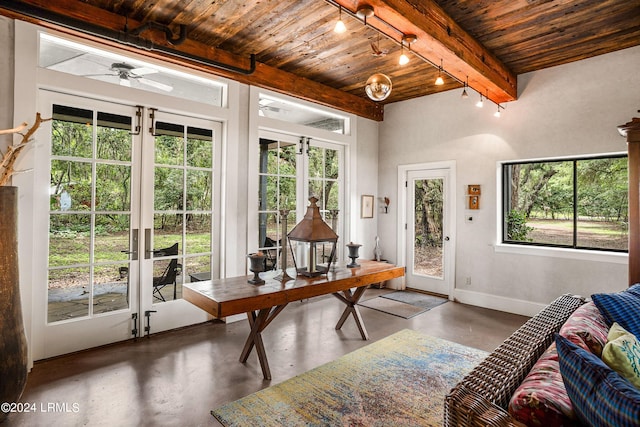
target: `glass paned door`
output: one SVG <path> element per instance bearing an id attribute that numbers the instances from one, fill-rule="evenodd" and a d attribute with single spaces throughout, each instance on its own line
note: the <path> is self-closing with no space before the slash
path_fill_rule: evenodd
<path id="1" fill-rule="evenodd" d="M 274 271 L 282 268 L 281 261 L 282 251 L 286 249 L 286 235 L 297 224 L 298 173 L 300 156 L 298 149 L 298 142 L 287 137 L 279 139 L 260 139 L 259 162 L 259 171 L 258 178 L 259 182 L 258 241 L 259 250 L 265 254 L 265 271 Z M 292 258 L 287 256 L 287 269 L 294 266 Z M 283 223 L 286 219 L 287 230 L 283 230 Z"/>
<path id="2" fill-rule="evenodd" d="M 142 335 L 148 325 L 151 333 L 206 321 L 206 313 L 181 298 L 183 283 L 219 276 L 219 240 L 221 124 L 217 122 L 156 112 L 155 131 L 140 125 L 140 117 L 149 114 L 150 109 L 103 102 L 91 99 L 42 91 L 43 117 L 53 117 L 41 128 L 48 136 L 49 151 L 40 162 L 46 162 L 38 171 L 40 186 L 47 188 L 42 216 L 43 228 L 35 233 L 43 236 L 42 255 L 33 264 L 43 266 L 43 290 L 37 293 L 35 307 L 42 307 L 44 318 L 35 336 L 37 341 L 34 359 L 40 359 L 131 338 L 134 328 Z M 40 175 L 41 168 L 49 172 Z"/>
<path id="3" fill-rule="evenodd" d="M 286 249 L 286 236 L 305 214 L 311 196 L 316 197 L 324 219 L 340 236 L 340 212 L 343 181 L 342 177 L 344 150 L 342 146 L 328 142 L 316 141 L 305 137 L 301 138 L 285 135 L 269 134 L 270 138 L 261 138 L 259 143 L 258 200 L 258 247 L 266 256 L 264 269 L 272 275 L 282 269 L 282 252 Z M 317 251 L 316 265 L 327 263 L 332 248 L 328 245 Z M 294 264 L 291 255 L 287 260 L 287 269 L 293 268 Z M 286 213 L 286 230 L 283 230 L 283 217 Z M 339 244 L 337 258 L 340 259 L 342 249 Z"/>
<path id="4" fill-rule="evenodd" d="M 130 250 L 132 155 L 131 116 L 54 104 L 51 143 L 48 284 L 47 323 L 79 318 L 88 318 L 107 312 L 130 308 L 129 255 Z"/>
<path id="5" fill-rule="evenodd" d="M 33 355 L 36 360 L 130 338 L 132 329 L 132 313 L 138 312 L 139 280 L 137 231 L 139 227 L 139 210 L 141 158 L 141 135 L 132 134 L 136 121 L 136 107 L 40 90 L 41 114 L 52 119 L 43 124 L 37 135 L 42 148 L 37 154 L 35 178 L 40 197 L 34 198 L 35 217 L 34 294 L 34 330 Z"/>
<path id="6" fill-rule="evenodd" d="M 451 276 L 447 270 L 447 250 L 449 239 L 448 233 L 447 200 L 448 170 L 427 170 L 425 171 L 409 171 L 407 178 L 408 199 L 407 214 L 407 283 L 409 287 L 445 295 L 449 294 L 449 281 Z"/>
<path id="7" fill-rule="evenodd" d="M 207 320 L 203 311 L 182 299 L 183 284 L 188 282 L 216 278 L 220 276 L 218 245 L 221 230 L 215 225 L 219 222 L 220 199 L 219 177 L 221 156 L 221 123 L 149 109 L 149 116 L 152 122 L 149 144 L 145 145 L 145 169 L 152 172 L 143 178 L 142 214 L 145 233 L 145 258 L 141 281 L 142 285 L 141 293 L 143 312 L 152 312 L 152 329 L 155 332 Z M 146 178 L 153 185 L 144 185 Z"/>

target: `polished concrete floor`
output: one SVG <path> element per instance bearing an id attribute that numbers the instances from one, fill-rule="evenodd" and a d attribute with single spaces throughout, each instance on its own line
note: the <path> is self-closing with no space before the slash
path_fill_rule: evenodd
<path id="1" fill-rule="evenodd" d="M 269 381 L 264 380 L 254 351 L 245 365 L 237 361 L 249 330 L 247 321 L 226 324 L 218 322 L 209 323 L 91 350 L 36 363 L 28 378 L 27 385 L 21 401 L 30 412 L 10 414 L 4 425 L 16 426 L 219 426 L 209 410 L 309 370 L 402 329 L 408 328 L 490 352 L 524 322 L 525 317 L 449 302 L 410 319 L 405 319 L 363 307 L 360 310 L 371 339 L 363 342 L 353 320 L 349 319 L 340 331 L 333 329 L 344 307 L 334 297 L 327 296 L 290 304 L 265 331 L 263 336 L 273 379 Z M 388 290 L 368 289 L 364 298 L 371 298 Z"/>

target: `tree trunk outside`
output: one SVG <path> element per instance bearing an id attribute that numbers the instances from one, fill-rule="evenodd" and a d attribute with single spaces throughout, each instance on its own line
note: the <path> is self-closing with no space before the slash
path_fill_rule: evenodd
<path id="1" fill-rule="evenodd" d="M 22 314 L 19 284 L 17 231 L 17 211 L 18 191 L 17 187 L 0 186 L 0 404 L 18 402 L 26 384 L 27 372 L 27 345 Z M 0 409 L 0 422 L 4 421 L 8 414 Z"/>

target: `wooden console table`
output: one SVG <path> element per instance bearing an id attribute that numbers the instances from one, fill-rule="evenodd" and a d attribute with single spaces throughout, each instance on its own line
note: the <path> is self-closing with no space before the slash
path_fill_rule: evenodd
<path id="1" fill-rule="evenodd" d="M 240 357 L 240 362 L 244 363 L 255 346 L 264 378 L 270 380 L 271 376 L 261 333 L 285 307 L 288 303 L 327 294 L 332 294 L 347 306 L 334 329 L 339 330 L 350 315 L 352 315 L 364 341 L 369 338 L 357 305 L 368 285 L 404 276 L 404 267 L 399 267 L 383 262 L 359 260 L 361 267 L 349 269 L 340 269 L 322 276 L 310 278 L 300 276 L 288 281 L 268 280 L 262 285 L 252 285 L 247 282 L 248 276 L 197 282 L 184 284 L 183 291 L 183 298 L 215 317 L 220 318 L 246 312 L 251 329 Z"/>

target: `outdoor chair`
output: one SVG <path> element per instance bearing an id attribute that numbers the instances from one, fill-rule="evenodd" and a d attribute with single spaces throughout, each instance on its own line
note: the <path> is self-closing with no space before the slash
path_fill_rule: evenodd
<path id="1" fill-rule="evenodd" d="M 161 301 L 166 302 L 165 298 L 161 291 L 165 287 L 169 285 L 173 285 L 173 300 L 176 300 L 177 282 L 177 276 L 180 272 L 182 267 L 177 258 L 172 258 L 163 272 L 161 276 L 155 277 L 153 279 L 153 297 Z M 178 255 L 178 243 L 176 243 L 170 247 L 153 251 L 154 257 Z"/>
<path id="2" fill-rule="evenodd" d="M 274 270 L 277 268 L 277 254 L 281 252 L 281 247 L 279 251 L 276 247 L 278 242 L 274 240 L 269 237 L 266 237 L 263 251 L 265 255 L 264 267 L 265 271 Z"/>

